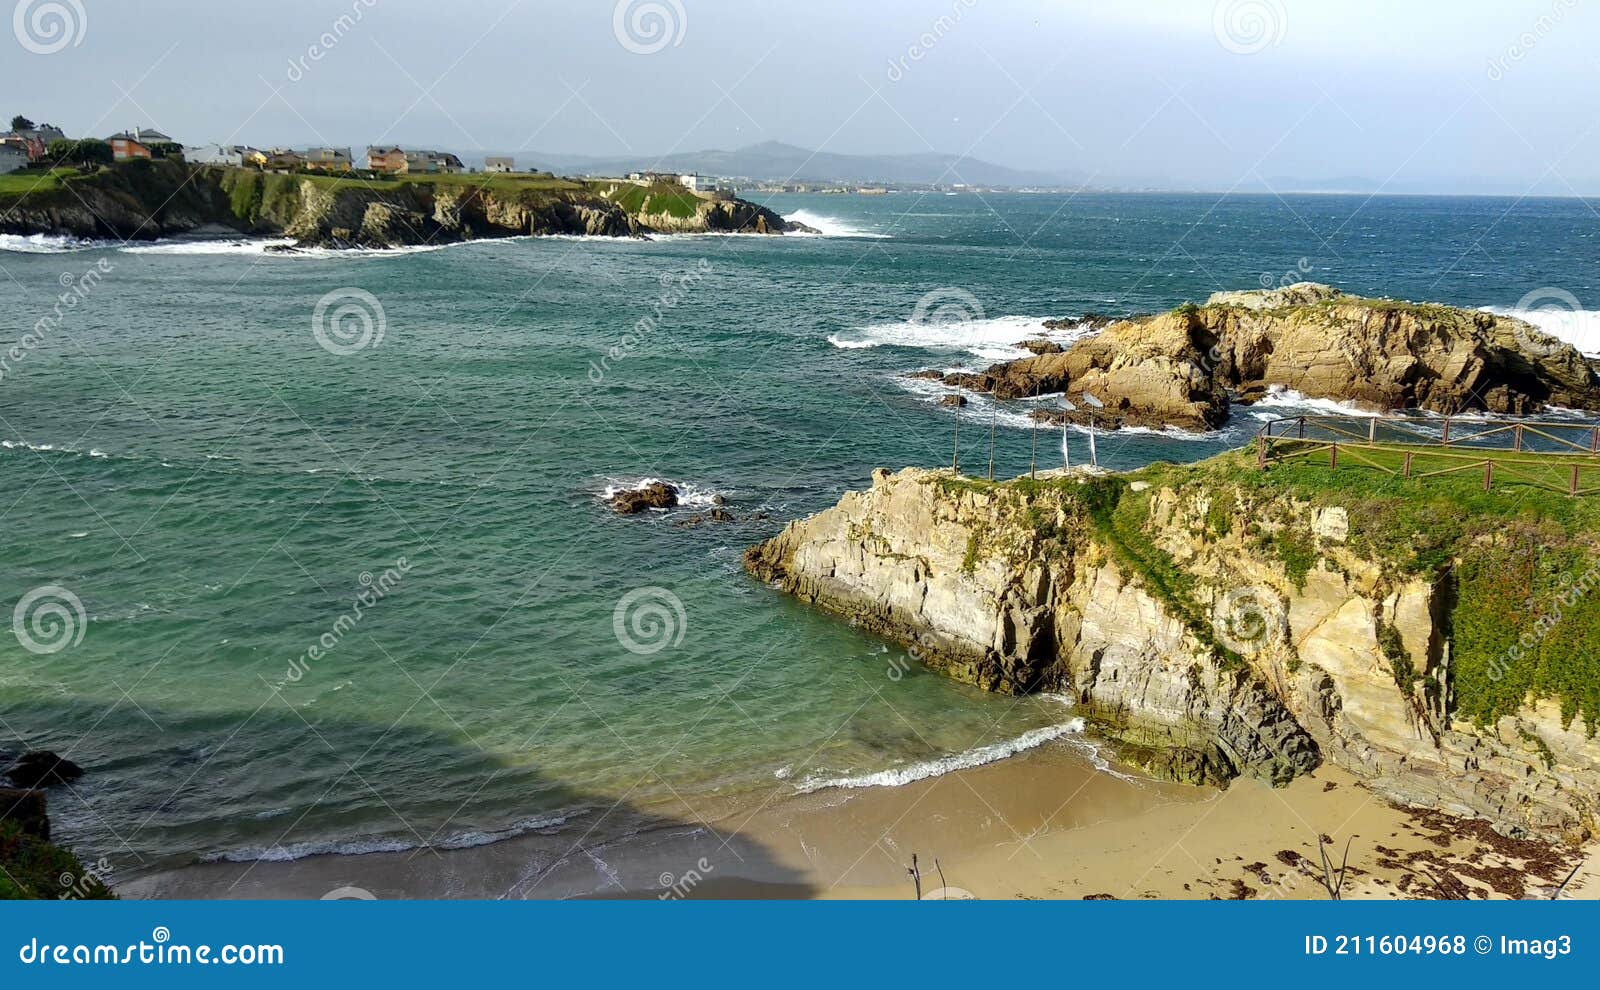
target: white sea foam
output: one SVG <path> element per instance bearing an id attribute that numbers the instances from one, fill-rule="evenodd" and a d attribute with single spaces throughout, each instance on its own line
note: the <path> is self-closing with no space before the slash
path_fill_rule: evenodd
<path id="1" fill-rule="evenodd" d="M 654 477 L 627 479 L 608 477 L 606 486 L 600 491 L 598 497 L 608 502 L 619 493 L 636 490 L 660 483 L 670 485 L 677 489 L 679 494 L 679 505 L 686 507 L 709 507 L 715 505 L 717 497 L 728 498 L 730 491 L 723 491 L 689 482 L 680 482 Z"/>
<path id="2" fill-rule="evenodd" d="M 889 239 L 892 235 L 861 229 L 837 218 L 821 215 L 805 209 L 801 209 L 785 217 L 786 220 L 804 224 L 817 230 L 820 236 L 829 237 L 845 237 L 879 239 Z"/>
<path id="3" fill-rule="evenodd" d="M 1026 339 L 1043 337 L 1064 345 L 1090 335 L 1093 331 L 1085 329 L 1045 331 L 1043 318 L 1015 315 L 1004 316 L 949 323 L 925 323 L 909 321 L 871 325 L 830 335 L 827 339 L 833 346 L 845 349 L 856 349 L 890 346 L 946 352 L 964 352 L 989 360 L 1011 360 L 1031 356 L 1029 352 L 1015 345 Z"/>
<path id="4" fill-rule="evenodd" d="M 1081 734 L 1085 728 L 1084 719 L 1075 717 L 1063 724 L 1030 730 L 1011 740 L 974 748 L 965 752 L 892 769 L 851 777 L 809 778 L 797 786 L 799 794 L 834 788 L 896 787 L 959 770 L 968 769 L 997 761 L 1037 747 L 1064 736 Z"/>
<path id="5" fill-rule="evenodd" d="M 1571 345 L 1587 356 L 1600 356 L 1600 311 L 1590 310 L 1575 310 L 1556 307 L 1532 309 L 1519 309 L 1499 307 L 1484 307 L 1484 311 L 1498 315 L 1515 317 L 1531 324 L 1546 333 Z"/>
<path id="6" fill-rule="evenodd" d="M 246 847 L 203 856 L 205 862 L 288 862 L 321 855 L 358 855 L 405 852 L 420 848 L 430 848 L 446 850 L 471 848 L 505 840 L 532 832 L 559 829 L 581 811 L 525 819 L 503 829 L 454 833 L 439 840 L 425 843 L 396 838 L 366 837 L 340 840 L 308 841 L 268 846 Z"/>
<path id="7" fill-rule="evenodd" d="M 962 395 L 968 399 L 968 406 L 960 410 L 964 422 L 971 421 L 984 428 L 992 418 L 998 427 L 1015 430 L 1061 431 L 1059 425 L 1034 420 L 1027 410 L 1035 406 L 1051 411 L 1059 411 L 1062 393 L 1049 393 L 1015 400 L 1014 405 L 1023 407 L 1022 411 L 998 402 L 988 394 L 969 391 L 934 380 L 896 376 L 893 380 L 897 386 L 930 404 L 935 404 L 948 395 Z M 1207 442 L 1223 439 L 1226 431 L 1195 432 L 1175 427 L 1157 428 L 1138 426 L 1125 426 L 1115 432 L 1099 428 L 1092 431 L 1102 442 L 1111 437 L 1148 436 L 1181 441 Z M 1092 430 L 1087 425 L 1071 424 L 1068 428 L 1075 435 L 1086 437 Z"/>
<path id="8" fill-rule="evenodd" d="M 1259 411 L 1252 412 L 1252 416 L 1259 420 L 1281 419 L 1285 410 L 1305 410 L 1324 414 L 1373 417 L 1383 415 L 1377 411 L 1363 408 L 1354 402 L 1320 398 L 1311 398 L 1295 390 L 1272 384 L 1268 389 L 1267 394 L 1255 403 Z"/>
<path id="9" fill-rule="evenodd" d="M 0 252 L 36 254 L 56 254 L 73 252 L 111 246 L 108 242 L 78 239 L 66 236 L 41 234 L 25 235 L 0 234 Z"/>
<path id="10" fill-rule="evenodd" d="M 122 253 L 157 255 L 258 255 L 267 253 L 271 249 L 291 246 L 296 242 L 291 238 L 268 239 L 186 240 L 166 240 L 126 245 L 120 248 Z"/>

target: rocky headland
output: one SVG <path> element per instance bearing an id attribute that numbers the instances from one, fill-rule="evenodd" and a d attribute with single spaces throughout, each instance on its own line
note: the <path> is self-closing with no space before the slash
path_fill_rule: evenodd
<path id="1" fill-rule="evenodd" d="M 570 180 L 546 175 L 512 176 L 459 175 L 377 180 L 260 172 L 250 169 L 187 165 L 171 161 L 135 161 L 42 183 L 35 190 L 0 198 L 0 233 L 148 240 L 205 232 L 294 239 L 297 247 L 390 248 L 529 235 L 646 236 L 655 233 L 711 232 L 773 234 L 810 230 L 763 207 L 742 200 L 701 198 L 678 186 L 642 187 L 625 183 Z"/>
<path id="2" fill-rule="evenodd" d="M 1089 322 L 1099 333 L 1063 348 L 1031 343 L 1036 355 L 998 364 L 978 373 L 930 374 L 946 384 L 1011 400 L 1041 393 L 1090 393 L 1106 405 L 1095 414 L 1098 425 L 1211 430 L 1225 422 L 1232 403 L 1252 403 L 1276 386 L 1314 398 L 1347 401 L 1374 411 L 1418 409 L 1448 414 L 1479 412 L 1527 415 L 1552 406 L 1600 410 L 1600 375 L 1578 351 L 1521 320 L 1480 311 L 1346 295 L 1327 285 L 1300 283 L 1282 289 L 1216 293 L 1202 306 L 1188 305 L 1160 315 L 1104 323 L 1103 316 Z M 1080 422 L 1090 413 L 1054 413 Z"/>
<path id="3" fill-rule="evenodd" d="M 1250 776 L 1280 784 L 1331 760 L 1392 801 L 1487 819 L 1506 834 L 1577 840 L 1594 835 L 1600 798 L 1600 618 L 1565 601 L 1600 581 L 1591 563 L 1600 553 L 1600 508 L 1537 488 L 1490 493 L 1445 479 L 1401 493 L 1363 472 L 1289 463 L 1261 470 L 1242 452 L 1188 467 L 1157 465 L 1122 476 L 1059 475 L 994 484 L 935 470 L 875 471 L 872 486 L 748 551 L 745 566 L 759 579 L 905 646 L 927 666 L 992 691 L 1065 693 L 1125 762 L 1158 776 L 1198 783 Z"/>

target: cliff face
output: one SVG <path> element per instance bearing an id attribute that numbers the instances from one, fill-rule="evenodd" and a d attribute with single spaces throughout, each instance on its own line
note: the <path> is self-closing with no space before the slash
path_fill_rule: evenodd
<path id="1" fill-rule="evenodd" d="M 1215 294 L 1204 307 L 1186 307 L 1164 315 L 1120 321 L 1065 351 L 996 365 L 979 374 L 947 376 L 948 383 L 1012 398 L 1042 392 L 1091 392 L 1107 404 L 1107 423 L 1213 429 L 1226 420 L 1231 394 L 1248 403 L 1276 385 L 1314 397 L 1353 401 L 1376 410 L 1417 408 L 1446 413 L 1477 411 L 1530 415 L 1550 405 L 1587 409 L 1600 408 L 1600 381 L 1587 361 L 1573 348 L 1517 319 L 1476 311 L 1347 296 L 1327 286 L 1303 283 L 1278 290 Z"/>
<path id="2" fill-rule="evenodd" d="M 1329 759 L 1357 773 L 1390 799 L 1486 816 L 1508 829 L 1558 835 L 1590 829 L 1600 788 L 1600 746 L 1557 704 L 1533 701 L 1486 729 L 1455 720 L 1448 630 L 1451 587 L 1448 573 L 1416 576 L 1351 541 L 1348 511 L 1289 498 L 1107 478 L 988 484 L 910 468 L 897 475 L 875 472 L 871 491 L 847 494 L 836 507 L 790 526 L 746 555 L 747 568 L 764 581 L 910 647 L 927 664 L 963 681 L 1005 692 L 1057 691 L 1069 694 L 1130 762 L 1176 779 L 1223 781 L 1241 773 L 1280 783 Z"/>
<path id="3" fill-rule="evenodd" d="M 191 166 L 165 161 L 127 163 L 16 198 L 0 217 L 0 233 L 59 234 L 85 238 L 153 239 L 219 227 L 257 236 L 288 236 L 303 246 L 383 248 L 526 235 L 644 236 L 651 233 L 710 232 L 780 234 L 792 226 L 770 210 L 744 201 L 693 200 L 685 216 L 632 212 L 589 184 L 550 177 L 517 178 L 464 176 L 442 181 L 369 182 L 364 180 L 270 174 L 243 169 Z"/>

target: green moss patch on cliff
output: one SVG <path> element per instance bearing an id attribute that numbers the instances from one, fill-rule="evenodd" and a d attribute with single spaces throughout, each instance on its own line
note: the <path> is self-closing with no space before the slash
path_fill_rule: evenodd
<path id="1" fill-rule="evenodd" d="M 114 899 L 114 895 L 70 851 L 25 832 L 17 822 L 0 821 L 0 900 Z"/>
<path id="2" fill-rule="evenodd" d="M 647 186 L 629 184 L 610 187 L 602 194 L 629 212 L 635 214 L 663 214 L 682 219 L 692 217 L 699 211 L 702 200 L 692 192 L 681 186 L 671 183 L 657 183 Z"/>
<path id="3" fill-rule="evenodd" d="M 1233 492 L 1253 506 L 1285 497 L 1317 507 L 1346 508 L 1350 527 L 1348 547 L 1396 576 L 1453 581 L 1453 605 L 1448 616 L 1457 716 L 1485 725 L 1512 714 L 1530 697 L 1557 700 L 1566 719 L 1581 714 L 1592 733 L 1600 722 L 1600 562 L 1600 498 L 1570 496 L 1505 477 L 1487 492 L 1478 473 L 1404 479 L 1350 460 L 1331 471 L 1325 461 L 1290 460 L 1257 470 L 1250 452 L 1234 452 L 1190 466 L 1154 465 L 1130 475 L 1164 487 L 1202 486 L 1210 493 Z M 1303 576 L 1313 551 L 1308 532 L 1276 533 L 1271 541 L 1291 578 Z M 1544 460 L 1543 469 L 1557 475 L 1568 470 Z"/>

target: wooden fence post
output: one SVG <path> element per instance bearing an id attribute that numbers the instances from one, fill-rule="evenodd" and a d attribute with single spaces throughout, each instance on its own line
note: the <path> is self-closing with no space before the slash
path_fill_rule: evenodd
<path id="1" fill-rule="evenodd" d="M 1369 436 L 1368 440 L 1370 444 L 1375 442 L 1376 436 L 1377 417 L 1374 417 L 1369 420 Z"/>
<path id="2" fill-rule="evenodd" d="M 1447 416 L 1444 421 L 1442 439 L 1442 443 L 1446 445 L 1450 444 L 1450 430 L 1451 422 L 1449 417 Z"/>
<path id="3" fill-rule="evenodd" d="M 1521 453 L 1523 441 L 1523 427 L 1521 423 L 1514 426 L 1514 451 Z"/>
<path id="4" fill-rule="evenodd" d="M 1484 485 L 1484 490 L 1487 492 L 1492 490 L 1492 483 L 1494 462 L 1491 460 L 1485 460 Z"/>
<path id="5" fill-rule="evenodd" d="M 1577 497 L 1579 485 L 1579 466 L 1575 464 L 1571 466 L 1570 476 L 1569 495 L 1573 497 Z"/>
<path id="6" fill-rule="evenodd" d="M 1337 462 L 1338 448 L 1337 443 L 1332 443 L 1330 446 L 1330 461 L 1329 463 L 1330 469 L 1337 469 Z"/>
<path id="7" fill-rule="evenodd" d="M 1408 451 L 1404 453 L 1403 478 L 1410 479 L 1412 472 L 1412 460 L 1413 456 L 1412 452 Z"/>
<path id="8" fill-rule="evenodd" d="M 1600 425 L 1591 429 L 1591 453 L 1600 453 Z"/>

